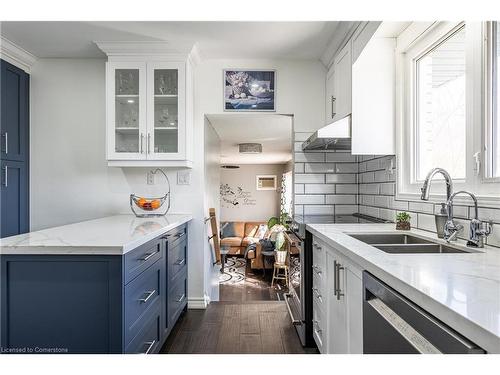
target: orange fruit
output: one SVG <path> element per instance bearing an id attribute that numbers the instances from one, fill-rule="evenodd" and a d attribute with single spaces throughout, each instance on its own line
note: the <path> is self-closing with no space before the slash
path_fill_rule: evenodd
<path id="1" fill-rule="evenodd" d="M 151 205 L 152 209 L 158 209 L 160 207 L 161 203 L 158 199 L 156 199 L 151 201 Z"/>
<path id="2" fill-rule="evenodd" d="M 137 205 L 140 207 L 142 207 L 146 204 L 147 200 L 144 198 L 140 197 L 137 201 Z"/>

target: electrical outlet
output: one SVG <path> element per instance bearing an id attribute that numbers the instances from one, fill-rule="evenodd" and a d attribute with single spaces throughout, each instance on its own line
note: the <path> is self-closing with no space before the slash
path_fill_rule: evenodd
<path id="1" fill-rule="evenodd" d="M 190 175 L 191 175 L 189 170 L 181 170 L 177 172 L 177 185 L 189 185 L 190 183 Z"/>
<path id="2" fill-rule="evenodd" d="M 147 184 L 150 185 L 154 185 L 155 183 L 155 176 L 152 172 L 148 172 L 147 175 Z"/>

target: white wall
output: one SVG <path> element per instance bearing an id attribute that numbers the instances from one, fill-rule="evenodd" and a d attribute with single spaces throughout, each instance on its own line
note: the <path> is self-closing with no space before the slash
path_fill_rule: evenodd
<path id="1" fill-rule="evenodd" d="M 215 208 L 217 219 L 220 219 L 220 212 L 221 214 L 219 187 L 221 177 L 220 160 L 221 147 L 220 143 L 220 139 L 217 133 L 207 118 L 205 118 L 204 127 L 205 131 L 204 138 L 204 154 L 205 162 L 204 164 L 205 178 L 204 202 L 205 212 L 208 213 L 209 208 Z M 205 283 L 208 289 L 208 296 L 213 300 L 218 300 L 219 296 L 219 285 L 218 281 L 219 267 L 205 267 Z M 209 265 L 215 262 L 214 251 L 208 241 L 205 241 L 205 264 Z M 204 239 L 212 235 L 209 222 L 205 226 L 205 232 Z M 220 220 L 218 220 L 218 228 L 220 228 Z"/>
<path id="2" fill-rule="evenodd" d="M 254 164 L 252 165 L 240 165 L 240 169 L 222 169 L 221 174 L 220 184 L 228 184 L 231 189 L 236 193 L 238 187 L 242 188 L 244 192 L 249 194 L 249 201 L 245 202 L 245 199 L 237 199 L 237 205 L 225 202 L 221 197 L 221 221 L 258 221 L 267 222 L 269 218 L 279 216 L 280 208 L 280 198 L 279 189 L 285 165 L 265 165 Z M 256 185 L 256 175 L 275 175 L 277 178 L 277 190 L 257 190 Z"/>
<path id="3" fill-rule="evenodd" d="M 32 69 L 31 116 L 31 229 L 35 230 L 114 214 L 129 212 L 128 197 L 131 192 L 148 195 L 163 191 L 163 185 L 146 186 L 146 168 L 108 168 L 105 159 L 105 61 L 100 59 L 39 59 Z M 325 69 L 319 62 L 272 60 L 206 60 L 194 69 L 194 83 L 195 87 L 193 167 L 190 186 L 176 186 L 176 170 L 170 170 L 168 174 L 172 183 L 172 212 L 191 212 L 195 218 L 190 225 L 189 284 L 188 294 L 190 306 L 202 306 L 206 298 L 217 298 L 213 291 L 211 278 L 216 277 L 212 263 L 207 261 L 207 246 L 204 218 L 207 214 L 205 210 L 204 130 L 204 115 L 223 113 L 222 89 L 223 85 L 222 70 L 226 68 L 272 68 L 277 70 L 277 113 L 294 114 L 294 127 L 303 131 L 315 130 L 323 125 L 324 111 Z"/>

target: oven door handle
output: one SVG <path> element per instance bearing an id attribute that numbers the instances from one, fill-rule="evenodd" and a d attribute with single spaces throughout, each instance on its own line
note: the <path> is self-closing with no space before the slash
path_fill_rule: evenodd
<path id="1" fill-rule="evenodd" d="M 295 318 L 293 315 L 291 307 L 288 301 L 289 298 L 293 298 L 292 297 L 291 293 L 285 293 L 284 295 L 285 299 L 284 299 L 290 316 L 292 325 L 302 325 L 304 321 L 296 319 Z"/>

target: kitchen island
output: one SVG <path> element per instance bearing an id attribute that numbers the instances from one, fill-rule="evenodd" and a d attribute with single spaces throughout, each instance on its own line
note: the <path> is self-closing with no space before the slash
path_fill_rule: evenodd
<path id="1" fill-rule="evenodd" d="M 480 249 L 470 249 L 465 247 L 465 241 L 460 240 L 453 245 L 472 252 L 468 253 L 410 254 L 395 254 L 387 253 L 350 236 L 362 234 L 408 234 L 445 244 L 445 241 L 438 239 L 435 234 L 419 230 L 412 230 L 408 232 L 396 231 L 393 224 L 335 224 L 331 225 L 310 224 L 307 229 L 319 243 L 325 244 L 344 259 L 341 269 L 350 270 L 345 264 L 353 264 L 355 269 L 368 272 L 458 333 L 489 353 L 500 353 L 500 249 L 488 246 Z M 339 293 L 339 297 L 331 300 L 344 299 L 344 294 Z M 352 291 L 341 290 L 349 297 Z M 339 290 L 350 286 L 340 285 Z M 359 285 L 361 289 L 361 279 Z"/>
<path id="2" fill-rule="evenodd" d="M 4 353 L 158 353 L 178 318 L 187 305 L 187 279 L 188 225 L 192 215 L 172 214 L 156 218 L 137 218 L 131 215 L 119 215 L 42 230 L 2 239 L 0 243 L 1 269 L 0 311 L 1 315 L 0 347 Z"/>

